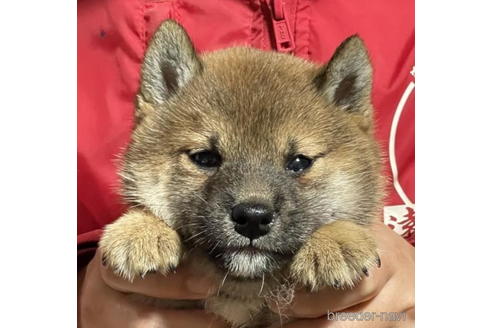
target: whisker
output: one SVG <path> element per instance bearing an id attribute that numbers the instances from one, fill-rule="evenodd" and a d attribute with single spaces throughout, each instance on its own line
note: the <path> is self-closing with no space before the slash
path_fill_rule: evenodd
<path id="1" fill-rule="evenodd" d="M 262 277 L 262 282 L 259 293 L 258 292 L 258 296 L 260 296 L 263 290 L 265 281 L 265 275 L 263 272 Z"/>
<path id="2" fill-rule="evenodd" d="M 203 231 L 197 233 L 186 239 L 185 242 L 187 242 L 207 232 L 205 231 L 207 230 L 203 230 Z"/>
<path id="3" fill-rule="evenodd" d="M 225 283 L 227 277 L 229 273 L 229 269 L 225 274 L 220 286 L 219 287 L 218 291 L 217 292 L 217 296 L 221 295 L 220 294 L 220 292 Z"/>

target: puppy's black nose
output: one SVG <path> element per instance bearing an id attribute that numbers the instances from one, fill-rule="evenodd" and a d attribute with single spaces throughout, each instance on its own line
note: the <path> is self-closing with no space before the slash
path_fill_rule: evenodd
<path id="1" fill-rule="evenodd" d="M 270 224 L 273 219 L 273 210 L 266 205 L 257 203 L 242 203 L 233 207 L 231 216 L 235 224 L 235 230 L 240 234 L 252 240 L 267 234 L 270 229 Z"/>

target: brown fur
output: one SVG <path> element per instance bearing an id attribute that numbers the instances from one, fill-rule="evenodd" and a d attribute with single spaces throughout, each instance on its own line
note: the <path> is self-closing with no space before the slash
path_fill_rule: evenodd
<path id="1" fill-rule="evenodd" d="M 104 250 L 104 260 L 116 273 L 129 280 L 132 280 L 136 274 L 141 275 L 150 272 L 160 272 L 165 275 L 177 267 L 182 256 L 183 250 L 182 244 L 179 236 L 176 231 L 170 228 L 166 223 L 161 220 L 156 220 L 155 216 L 141 210 L 130 210 L 116 221 L 105 227 L 105 231 L 98 245 Z"/>
<path id="2" fill-rule="evenodd" d="M 341 286 L 351 288 L 362 278 L 361 273 L 376 264 L 378 260 L 378 255 L 376 251 L 376 245 L 374 241 L 364 228 L 352 222 L 340 220 L 324 226 L 315 232 L 307 242 L 295 256 L 290 268 L 291 276 L 303 285 L 309 287 L 314 290 L 328 286 Z"/>
<path id="3" fill-rule="evenodd" d="M 165 273 L 178 264 L 181 256 L 192 256 L 195 264 L 206 267 L 224 281 L 220 293 L 205 302 L 205 308 L 223 317 L 237 327 L 261 327 L 279 319 L 266 308 L 266 299 L 271 298 L 287 304 L 297 283 L 316 290 L 323 287 L 352 288 L 363 276 L 365 271 L 377 262 L 376 244 L 366 229 L 381 208 L 382 187 L 379 150 L 373 136 L 371 94 L 372 70 L 364 45 L 358 37 L 350 37 L 339 47 L 331 60 L 323 67 L 292 56 L 244 47 L 231 48 L 197 56 L 184 30 L 171 20 L 161 25 L 150 44 L 143 64 L 141 89 L 137 97 L 136 123 L 131 143 L 126 151 L 121 172 L 124 187 L 123 194 L 133 209 L 107 227 L 100 244 L 108 264 L 127 279 L 153 271 Z M 260 255 L 236 254 L 230 247 L 246 247 L 249 241 L 235 233 L 228 213 L 234 204 L 251 200 L 264 202 L 274 206 L 276 218 L 268 235 L 260 238 L 252 245 L 265 252 Z M 190 160 L 190 154 L 201 150 L 212 150 L 221 154 L 221 167 L 203 170 Z M 312 166 L 300 174 L 285 171 L 285 163 L 297 153 L 313 159 Z M 164 302 L 168 306 L 186 306 L 182 303 Z"/>

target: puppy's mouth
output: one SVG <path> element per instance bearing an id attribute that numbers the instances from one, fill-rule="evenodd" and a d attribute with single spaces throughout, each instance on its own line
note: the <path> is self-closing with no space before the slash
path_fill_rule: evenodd
<path id="1" fill-rule="evenodd" d="M 274 272 L 280 268 L 282 264 L 286 262 L 287 255 L 250 245 L 249 246 L 229 247 L 222 249 L 218 249 L 214 250 L 210 253 L 211 257 L 220 269 L 229 273 L 230 276 L 241 279 L 261 279 L 265 274 Z"/>
<path id="2" fill-rule="evenodd" d="M 247 246 L 241 246 L 231 247 L 224 249 L 224 251 L 229 252 L 236 252 L 245 254 L 249 255 L 262 254 L 268 254 L 273 252 L 268 251 L 268 250 L 251 245 Z"/>

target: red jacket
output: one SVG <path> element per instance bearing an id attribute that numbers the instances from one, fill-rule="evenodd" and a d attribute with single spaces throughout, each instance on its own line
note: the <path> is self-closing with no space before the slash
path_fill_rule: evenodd
<path id="1" fill-rule="evenodd" d="M 385 173 L 388 177 L 388 195 L 383 217 L 386 223 L 414 244 L 414 10 L 413 0 L 323 0 L 125 0 L 83 0 L 78 2 L 78 231 L 79 265 L 84 265 L 93 253 L 103 226 L 117 219 L 125 209 L 117 192 L 116 157 L 124 148 L 129 138 L 133 116 L 133 102 L 139 82 L 139 70 L 148 39 L 163 19 L 172 18 L 184 25 L 199 52 L 238 45 L 248 45 L 262 49 L 284 51 L 320 63 L 326 62 L 340 43 L 348 36 L 357 33 L 365 40 L 374 68 L 373 102 L 375 109 L 376 133 L 386 157 Z"/>

